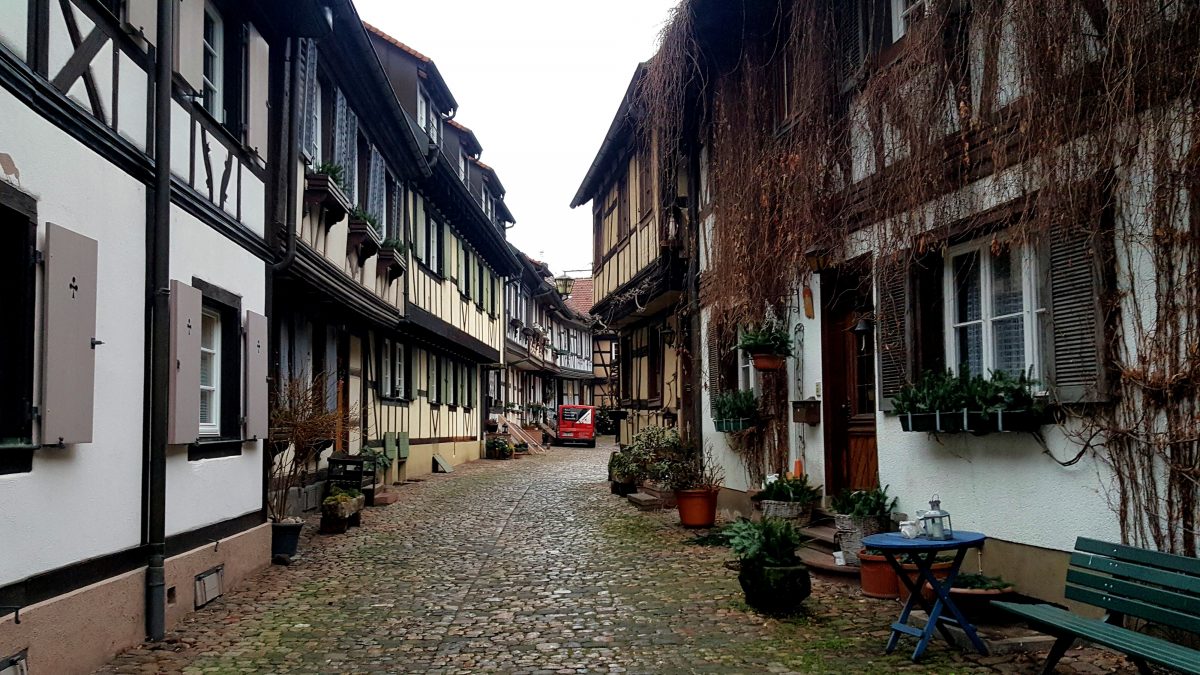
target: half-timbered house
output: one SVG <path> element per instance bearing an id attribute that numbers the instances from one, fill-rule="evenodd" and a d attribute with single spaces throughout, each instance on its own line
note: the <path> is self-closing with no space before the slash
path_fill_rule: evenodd
<path id="1" fill-rule="evenodd" d="M 276 197 L 288 154 L 283 139 L 287 84 L 298 37 L 327 34 L 330 26 L 319 3 L 237 3 L 224 0 L 128 0 L 123 2 L 16 0 L 0 4 L 0 250 L 4 258 L 0 287 L 10 319 L 0 346 L 0 502 L 0 662 L 27 660 L 58 672 L 88 672 L 118 650 L 164 631 L 269 560 L 270 534 L 265 515 L 264 448 L 267 420 L 272 247 L 287 206 Z"/>
<path id="2" fill-rule="evenodd" d="M 677 305 L 686 299 L 687 260 L 683 254 L 686 231 L 683 211 L 665 207 L 686 199 L 689 188 L 688 165 L 664 158 L 638 125 L 639 111 L 634 101 L 646 68 L 639 65 L 599 150 L 572 201 L 572 208 L 592 203 L 594 239 L 593 280 L 595 303 L 590 312 L 614 335 L 618 407 L 623 411 L 620 436 L 627 439 L 645 426 L 680 425 L 680 412 L 692 404 L 690 393 L 683 385 L 689 371 L 678 339 L 685 339 L 676 318 Z M 673 181 L 664 181 L 665 174 L 676 177 Z M 680 431 L 690 433 L 687 423 Z M 693 417 L 684 412 L 684 422 Z"/>

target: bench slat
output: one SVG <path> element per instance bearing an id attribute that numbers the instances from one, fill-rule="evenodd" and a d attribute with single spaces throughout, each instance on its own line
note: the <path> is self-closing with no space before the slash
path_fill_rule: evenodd
<path id="1" fill-rule="evenodd" d="M 1067 583 L 1094 589 L 1100 592 L 1175 610 L 1191 615 L 1200 615 L 1200 598 L 1108 576 L 1096 574 L 1077 569 L 1068 569 Z"/>
<path id="2" fill-rule="evenodd" d="M 1068 611 L 1044 604 L 1032 605 L 995 601 L 994 605 L 1046 628 L 1052 634 L 1060 635 L 1066 633 L 1193 675 L 1200 675 L 1200 652 L 1171 642 L 1102 622 L 1078 616 Z"/>
<path id="3" fill-rule="evenodd" d="M 1200 576 L 1200 558 L 1195 558 L 1156 551 L 1081 537 L 1077 539 L 1075 550 L 1106 556 L 1115 559 L 1187 574 Z"/>
<path id="4" fill-rule="evenodd" d="M 1200 595 L 1200 578 L 1131 563 L 1087 553 L 1072 553 L 1070 565 L 1123 578 L 1166 587 L 1182 592 Z"/>
<path id="5" fill-rule="evenodd" d="M 1134 600 L 1119 597 L 1081 587 L 1067 585 L 1065 594 L 1067 598 L 1083 602 L 1115 612 L 1139 617 L 1168 626 L 1172 626 L 1193 632 L 1200 632 L 1200 616 L 1176 611 Z"/>

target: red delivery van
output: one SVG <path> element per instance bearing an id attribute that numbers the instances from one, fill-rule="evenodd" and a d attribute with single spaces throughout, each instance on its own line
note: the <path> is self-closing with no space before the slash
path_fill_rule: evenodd
<path id="1" fill-rule="evenodd" d="M 584 442 L 589 447 L 595 447 L 595 430 L 596 410 L 595 406 L 575 405 L 561 405 L 558 410 L 557 427 L 557 438 L 559 442 Z"/>

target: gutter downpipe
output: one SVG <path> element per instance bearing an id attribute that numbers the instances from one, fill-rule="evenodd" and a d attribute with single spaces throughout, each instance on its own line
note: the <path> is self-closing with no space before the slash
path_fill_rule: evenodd
<path id="1" fill-rule="evenodd" d="M 288 80 L 288 125 L 287 148 L 284 170 L 287 176 L 286 193 L 287 204 L 285 209 L 286 247 L 284 256 L 272 266 L 273 273 L 285 272 L 295 261 L 297 250 L 297 199 L 298 189 L 296 172 L 299 148 L 299 107 L 297 103 L 299 96 L 299 61 L 298 56 L 299 38 L 292 38 L 288 44 L 287 64 Z"/>
<path id="2" fill-rule="evenodd" d="M 149 554 L 146 577 L 146 632 L 150 641 L 161 641 L 165 633 L 165 551 L 166 452 L 167 448 L 170 362 L 170 288 L 171 114 L 174 41 L 173 26 L 174 0 L 157 0 L 154 129 L 154 213 L 151 233 L 152 241 L 152 311 L 150 437 L 147 506 L 147 539 Z"/>

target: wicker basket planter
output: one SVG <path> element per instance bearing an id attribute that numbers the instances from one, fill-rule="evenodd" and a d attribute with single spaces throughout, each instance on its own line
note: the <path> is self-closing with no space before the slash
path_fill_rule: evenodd
<path id="1" fill-rule="evenodd" d="M 805 527 L 811 522 L 812 504 L 808 503 L 771 500 L 761 500 L 761 506 L 764 517 L 782 518 L 790 520 L 795 527 Z"/>
<path id="2" fill-rule="evenodd" d="M 858 552 L 862 550 L 862 539 L 867 536 L 890 530 L 889 516 L 876 516 L 856 517 L 847 515 L 835 514 L 835 520 L 836 534 L 840 549 L 843 553 L 847 565 L 859 566 Z"/>

